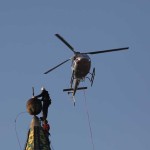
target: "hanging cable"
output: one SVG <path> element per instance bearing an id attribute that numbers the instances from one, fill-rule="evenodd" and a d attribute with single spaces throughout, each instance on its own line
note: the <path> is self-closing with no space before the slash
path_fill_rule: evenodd
<path id="1" fill-rule="evenodd" d="M 52 143 L 51 146 L 52 150 L 54 150 L 53 145 L 52 147 Z"/>
<path id="2" fill-rule="evenodd" d="M 16 127 L 17 120 L 19 116 L 25 113 L 27 113 L 26 110 L 25 112 L 21 112 L 16 116 L 15 121 L 15 130 L 16 136 L 20 149 L 21 150 L 22 150 L 22 149 L 19 138 L 17 130 L 17 125 Z"/>
<path id="3" fill-rule="evenodd" d="M 93 150 L 95 149 L 94 146 L 93 137 L 91 125 L 89 113 L 86 100 L 85 90 L 83 90 L 84 92 L 84 98 L 85 102 L 86 112 L 88 120 L 89 127 L 90 131 L 90 135 L 93 148 Z"/>

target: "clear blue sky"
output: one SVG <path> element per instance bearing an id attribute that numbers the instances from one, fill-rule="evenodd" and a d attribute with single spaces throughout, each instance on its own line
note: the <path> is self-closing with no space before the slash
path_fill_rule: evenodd
<path id="1" fill-rule="evenodd" d="M 83 91 L 76 92 L 76 107 L 74 107 L 70 97 L 67 93 L 63 93 L 62 89 L 69 87 L 71 72 L 71 61 L 56 70 L 47 75 L 42 74 L 48 69 L 54 66 L 64 60 L 70 58 L 73 54 L 65 45 L 54 36 L 55 33 L 59 33 L 77 50 L 84 52 L 115 48 L 130 46 L 130 50 L 126 51 L 95 55 L 91 56 L 92 62 L 92 67 L 96 67 L 96 74 L 94 83 L 92 89 L 87 79 L 87 81 L 81 85 L 89 86 L 85 93 L 89 112 L 95 150 L 134 150 L 150 150 L 150 108 L 150 66 L 150 0 L 77 0 L 73 1 L 69 0 L 63 0 L 59 1 L 55 0 L 28 0 L 24 1 L 16 0 L 0 0 L 0 92 L 1 96 L 0 103 L 0 142 L 1 149 L 19 149 L 14 128 L 15 128 L 14 120 L 18 113 L 26 111 L 26 102 L 32 95 L 32 86 L 35 86 L 35 94 L 39 94 L 42 84 L 49 91 L 52 99 L 52 104 L 49 110 L 49 114 L 48 118 L 51 124 L 51 137 L 52 145 L 55 150 L 59 150 L 70 149 L 74 150 L 81 149 L 92 150 L 92 146 L 87 117 Z M 22 148 L 24 147 L 29 126 L 32 117 L 27 114 L 22 114 L 17 121 L 17 129 Z"/>

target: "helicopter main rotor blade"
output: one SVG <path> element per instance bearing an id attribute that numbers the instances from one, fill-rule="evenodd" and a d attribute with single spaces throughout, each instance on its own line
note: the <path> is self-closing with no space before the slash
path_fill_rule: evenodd
<path id="1" fill-rule="evenodd" d="M 126 47 L 122 48 L 112 49 L 99 51 L 90 52 L 82 53 L 83 54 L 95 54 L 102 53 L 111 52 L 118 51 L 125 50 L 129 49 L 129 47 Z"/>
<path id="2" fill-rule="evenodd" d="M 70 49 L 75 53 L 76 53 L 74 49 L 63 37 L 58 34 L 55 34 L 55 36 L 61 40 L 64 44 L 68 46 L 69 50 Z"/>
<path id="3" fill-rule="evenodd" d="M 44 73 L 45 74 L 46 74 L 57 68 L 70 60 L 72 59 L 68 59 L 66 60 L 54 67 Z"/>

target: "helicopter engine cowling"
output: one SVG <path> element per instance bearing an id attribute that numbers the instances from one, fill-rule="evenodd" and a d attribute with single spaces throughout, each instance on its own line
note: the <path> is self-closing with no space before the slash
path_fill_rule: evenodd
<path id="1" fill-rule="evenodd" d="M 74 62 L 74 76 L 77 78 L 83 78 L 89 73 L 91 65 L 91 63 L 90 59 L 84 58 L 76 58 Z"/>

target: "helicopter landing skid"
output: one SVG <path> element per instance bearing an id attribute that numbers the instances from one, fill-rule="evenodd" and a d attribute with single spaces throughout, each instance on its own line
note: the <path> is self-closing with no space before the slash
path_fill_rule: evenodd
<path id="1" fill-rule="evenodd" d="M 93 84 L 94 79 L 95 75 L 95 68 L 93 68 L 93 73 L 92 71 L 90 82 L 91 80 L 91 87 Z"/>
<path id="2" fill-rule="evenodd" d="M 68 88 L 70 89 L 63 89 L 64 92 L 68 91 L 68 94 L 72 93 L 74 90 L 73 88 Z M 81 87 L 77 88 L 77 90 L 83 90 L 88 88 L 86 87 Z"/>
<path id="3" fill-rule="evenodd" d="M 91 78 L 87 77 L 86 77 L 90 82 L 92 87 L 95 75 L 95 68 L 93 68 L 93 72 L 88 74 L 92 75 L 91 76 Z"/>

